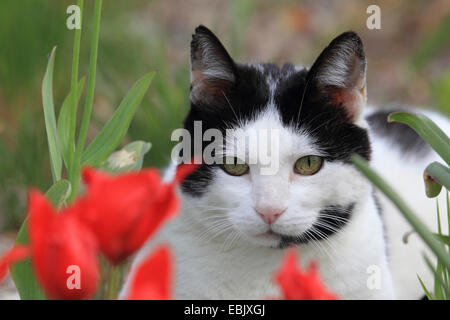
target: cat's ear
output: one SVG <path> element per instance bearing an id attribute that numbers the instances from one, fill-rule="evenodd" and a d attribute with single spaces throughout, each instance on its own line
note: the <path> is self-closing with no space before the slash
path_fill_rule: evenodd
<path id="1" fill-rule="evenodd" d="M 235 81 L 235 64 L 223 46 L 215 35 L 206 27 L 201 25 L 196 28 L 191 40 L 191 75 L 190 79 L 191 83 L 190 99 L 193 104 L 208 104 L 212 103 L 218 98 L 224 99 L 224 95 L 233 85 Z"/>
<path id="2" fill-rule="evenodd" d="M 361 40 L 357 34 L 353 32 L 345 32 L 333 40 L 323 51 L 310 69 L 308 76 L 310 84 L 315 88 L 317 93 L 326 98 L 329 103 L 336 106 L 342 107 L 351 121 L 356 121 L 366 100 L 366 60 L 363 45 Z"/>

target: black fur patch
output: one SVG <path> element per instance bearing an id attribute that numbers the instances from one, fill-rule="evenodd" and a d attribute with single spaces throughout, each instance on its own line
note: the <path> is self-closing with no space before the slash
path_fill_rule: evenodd
<path id="1" fill-rule="evenodd" d="M 396 122 L 389 123 L 387 120 L 389 114 L 398 110 L 393 110 L 389 111 L 377 111 L 366 118 L 370 126 L 374 131 L 377 134 L 392 142 L 392 144 L 398 147 L 402 154 L 409 155 L 413 154 L 418 157 L 426 156 L 431 150 L 431 147 L 412 129 L 408 126 L 404 124 Z"/>
<path id="2" fill-rule="evenodd" d="M 202 121 L 202 128 L 203 132 L 210 128 L 217 128 L 225 135 L 226 128 L 238 127 L 238 120 L 250 120 L 256 118 L 267 106 L 269 102 L 269 88 L 267 82 L 268 76 L 278 80 L 277 89 L 275 93 L 275 104 L 279 111 L 284 125 L 292 127 L 298 130 L 306 130 L 324 153 L 326 161 L 341 161 L 351 163 L 351 154 L 356 153 L 368 160 L 371 152 L 369 138 L 366 130 L 351 123 L 339 105 L 335 106 L 329 105 L 327 100 L 312 89 L 305 88 L 307 72 L 305 69 L 293 72 L 291 68 L 286 66 L 281 69 L 272 64 L 264 64 L 264 74 L 252 67 L 240 64 L 237 69 L 238 74 L 237 83 L 227 94 L 227 101 L 221 101 L 214 105 L 192 105 L 189 113 L 184 122 L 184 126 L 193 136 L 194 128 L 194 121 Z M 196 187 L 195 176 L 190 176 L 183 185 L 183 191 L 195 196 L 199 196 L 203 193 L 201 187 Z M 198 170 L 198 176 L 202 176 L 202 186 L 207 187 L 206 176 L 212 179 L 214 168 L 203 164 Z M 203 148 L 209 143 L 205 142 Z M 193 151 L 193 141 L 191 147 Z"/>
<path id="3" fill-rule="evenodd" d="M 235 81 L 231 87 L 224 89 L 222 98 L 218 98 L 212 103 L 206 99 L 191 103 L 190 111 L 184 122 L 184 127 L 190 132 L 192 137 L 194 132 L 194 121 L 202 121 L 202 128 L 203 132 L 210 128 L 220 129 L 225 136 L 225 129 L 237 127 L 239 122 L 255 119 L 269 105 L 270 91 L 268 80 L 277 82 L 274 98 L 275 106 L 278 110 L 284 125 L 300 131 L 306 130 L 323 152 L 327 161 L 338 161 L 350 163 L 352 154 L 357 153 L 368 161 L 371 152 L 369 138 L 366 130 L 353 124 L 341 102 L 335 105 L 324 92 L 322 88 L 315 87 L 312 83 L 315 75 L 313 70 L 309 72 L 305 69 L 297 69 L 291 64 L 286 64 L 281 68 L 273 64 L 260 64 L 259 68 L 249 65 L 233 63 L 234 76 Z M 201 165 L 196 172 L 183 182 L 183 191 L 193 196 L 200 196 L 206 191 L 208 182 L 214 178 L 214 172 L 218 166 Z M 338 38 L 347 38 L 350 42 L 357 36 L 353 33 L 345 33 Z M 209 143 L 204 141 L 203 149 Z M 194 150 L 192 141 L 191 150 Z"/>
<path id="4" fill-rule="evenodd" d="M 305 244 L 311 241 L 319 241 L 327 238 L 336 233 L 346 225 L 352 214 L 355 204 L 353 202 L 347 206 L 333 205 L 325 208 L 319 212 L 319 216 L 317 222 L 313 224 L 309 231 L 299 236 L 283 236 L 279 245 L 279 248 L 285 248 L 292 245 Z"/>

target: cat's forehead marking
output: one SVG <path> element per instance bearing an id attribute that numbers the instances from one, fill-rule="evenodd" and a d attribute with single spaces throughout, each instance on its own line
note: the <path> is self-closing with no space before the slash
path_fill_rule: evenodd
<path id="1" fill-rule="evenodd" d="M 277 93 L 279 85 L 284 81 L 288 80 L 295 74 L 301 72 L 305 72 L 306 68 L 302 66 L 297 66 L 290 63 L 285 63 L 281 68 L 274 64 L 270 63 L 253 63 L 247 65 L 253 68 L 263 77 L 264 81 L 267 86 L 268 90 L 268 98 L 267 107 L 273 107 L 275 104 L 275 97 Z"/>
<path id="2" fill-rule="evenodd" d="M 293 65 L 292 63 L 285 63 L 280 69 L 277 65 L 270 63 L 252 63 L 247 65 L 252 67 L 266 77 L 270 77 L 274 79 L 281 79 L 289 77 L 295 73 L 306 70 L 306 67 L 302 66 Z"/>
<path id="3" fill-rule="evenodd" d="M 227 140 L 231 149 L 226 151 L 230 152 L 237 147 L 239 153 L 244 153 L 248 152 L 248 141 L 245 139 L 253 134 L 257 137 L 257 147 L 266 146 L 271 146 L 272 142 L 278 144 L 272 151 L 277 150 L 281 160 L 287 157 L 312 154 L 323 155 L 323 153 L 316 144 L 314 138 L 305 130 L 296 130 L 283 124 L 279 109 L 273 103 L 268 105 L 260 114 L 254 118 L 245 122 L 241 127 L 230 130 Z M 261 140 L 266 139 L 266 144 Z"/>

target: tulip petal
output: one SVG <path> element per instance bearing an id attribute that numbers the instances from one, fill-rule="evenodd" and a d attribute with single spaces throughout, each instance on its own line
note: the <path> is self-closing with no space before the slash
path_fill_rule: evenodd
<path id="1" fill-rule="evenodd" d="M 318 273 L 315 263 L 311 263 L 311 264 L 306 272 L 297 266 L 297 252 L 292 248 L 285 257 L 281 267 L 276 276 L 276 281 L 279 285 L 283 295 L 283 299 L 290 300 L 336 300 L 337 298 L 334 294 L 330 293 L 323 285 Z"/>
<path id="2" fill-rule="evenodd" d="M 176 214 L 179 206 L 179 202 L 172 185 L 163 185 L 153 203 L 146 209 L 146 213 L 142 215 L 132 228 L 130 228 L 130 232 L 124 240 L 126 253 L 127 256 L 133 253 L 141 247 L 161 226 L 165 222 Z"/>
<path id="3" fill-rule="evenodd" d="M 88 185 L 92 185 L 90 184 L 101 182 L 99 181 L 105 180 L 109 178 L 109 174 L 103 173 L 90 167 L 84 167 L 82 171 L 82 175 L 83 181 Z"/>
<path id="4" fill-rule="evenodd" d="M 79 212 L 83 211 L 83 202 L 77 202 L 57 214 L 45 197 L 37 191 L 31 191 L 30 195 L 29 212 L 29 229 L 30 247 L 33 269 L 40 284 L 48 297 L 55 299 L 88 299 L 95 293 L 99 277 L 99 267 L 97 259 L 98 252 L 96 239 L 89 229 L 78 221 Z"/>
<path id="5" fill-rule="evenodd" d="M 23 260 L 27 258 L 29 254 L 28 247 L 23 245 L 17 245 L 13 247 L 6 253 L 1 257 L 0 258 L 0 284 L 5 277 L 8 269 L 11 265 L 19 261 Z"/>
<path id="6" fill-rule="evenodd" d="M 182 164 L 178 165 L 175 177 L 172 183 L 177 184 L 179 184 L 183 182 L 185 178 L 186 178 L 196 170 L 199 166 L 199 164 L 196 164 L 193 163 L 189 164 Z"/>
<path id="7" fill-rule="evenodd" d="M 153 232 L 176 210 L 177 206 L 176 196 L 171 185 L 162 184 L 159 172 L 155 169 L 145 169 L 139 172 L 134 172 L 118 175 L 109 175 L 97 172 L 93 169 L 85 169 L 84 175 L 88 185 L 88 189 L 83 200 L 85 209 L 81 214 L 81 219 L 92 231 L 97 237 L 102 253 L 114 264 L 120 263 L 139 249 Z"/>
<path id="8" fill-rule="evenodd" d="M 171 295 L 170 291 L 171 289 L 172 269 L 171 258 L 168 247 L 161 246 L 145 261 L 139 266 L 134 275 L 131 285 L 130 292 L 128 295 L 127 300 L 166 300 L 171 299 Z"/>

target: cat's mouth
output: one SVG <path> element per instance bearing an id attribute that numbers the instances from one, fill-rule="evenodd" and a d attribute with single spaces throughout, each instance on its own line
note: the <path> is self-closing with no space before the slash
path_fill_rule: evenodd
<path id="1" fill-rule="evenodd" d="M 267 231 L 260 234 L 255 237 L 265 239 L 282 240 L 280 239 L 284 236 L 281 234 L 277 233 L 270 229 L 270 230 Z"/>
<path id="2" fill-rule="evenodd" d="M 268 230 L 268 231 L 256 235 L 256 239 L 257 238 L 261 240 L 270 240 L 274 242 L 271 246 L 271 247 L 279 249 L 282 249 L 295 245 L 303 244 L 308 242 L 308 239 L 303 236 L 303 234 L 300 236 L 294 236 L 278 233 L 272 230 Z"/>

